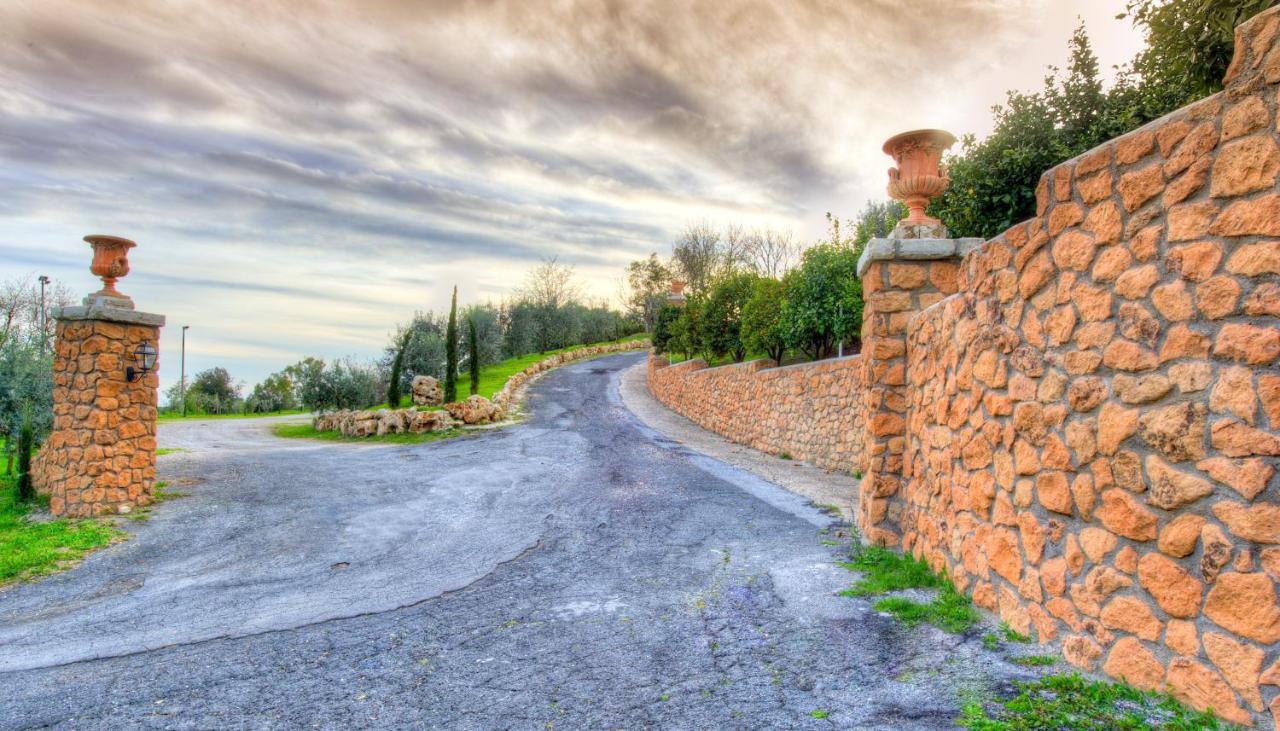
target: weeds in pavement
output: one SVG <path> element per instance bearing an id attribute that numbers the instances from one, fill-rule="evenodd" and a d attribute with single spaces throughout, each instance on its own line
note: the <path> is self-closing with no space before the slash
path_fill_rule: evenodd
<path id="1" fill-rule="evenodd" d="M 1048 655 L 1029 655 L 1027 656 L 1020 656 L 1012 658 L 1013 663 L 1029 667 L 1036 667 L 1055 665 L 1059 659 L 1054 656 Z"/>
<path id="2" fill-rule="evenodd" d="M 1019 695 L 1001 700 L 989 711 L 981 702 L 971 701 L 964 706 L 958 725 L 977 731 L 1020 731 L 1036 729 L 1069 729 L 1073 731 L 1136 731 L 1140 729 L 1160 729 L 1164 731 L 1208 731 L 1232 728 L 1208 713 L 1188 709 L 1170 696 L 1140 691 L 1126 685 L 1089 681 L 1074 673 L 1046 677 L 1030 683 L 1019 683 Z"/>
<path id="3" fill-rule="evenodd" d="M 937 589 L 937 594 L 929 603 L 920 603 L 904 597 L 888 597 L 874 604 L 877 610 L 891 613 L 910 628 L 925 620 L 949 633 L 961 633 L 976 624 L 979 617 L 969 598 L 955 590 L 945 576 L 934 573 L 924 561 L 877 546 L 862 547 L 855 542 L 850 561 L 840 563 L 842 567 L 864 574 L 862 578 L 839 595 L 852 597 L 871 596 L 909 589 Z"/>

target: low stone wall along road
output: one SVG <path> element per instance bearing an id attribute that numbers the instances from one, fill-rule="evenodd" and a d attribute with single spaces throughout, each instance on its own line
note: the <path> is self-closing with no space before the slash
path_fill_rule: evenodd
<path id="1" fill-rule="evenodd" d="M 800 498 L 683 447 L 640 424 L 618 398 L 619 373 L 645 357 L 629 353 L 576 364 L 549 373 L 530 388 L 527 423 L 449 441 L 407 446 L 281 440 L 260 420 L 162 423 L 161 445 L 192 450 L 160 458 L 160 478 L 188 496 L 160 505 L 147 522 L 129 524 L 134 539 L 92 556 L 76 570 L 0 593 L 0 727 L 120 728 L 826 728 L 831 726 L 890 729 L 951 727 L 966 692 L 1002 688 L 1025 672 L 981 652 L 978 637 L 956 638 L 924 626 L 909 632 L 862 600 L 834 596 L 852 580 L 819 532 L 828 519 Z"/>

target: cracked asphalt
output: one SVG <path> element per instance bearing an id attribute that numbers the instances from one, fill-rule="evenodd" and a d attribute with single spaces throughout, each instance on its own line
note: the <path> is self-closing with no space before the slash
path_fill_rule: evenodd
<path id="1" fill-rule="evenodd" d="M 1028 672 L 982 650 L 977 634 L 957 638 L 924 626 L 909 631 L 862 600 L 834 595 L 851 581 L 828 538 L 840 529 L 805 500 L 748 473 L 698 454 L 644 426 L 623 405 L 617 392 L 620 372 L 644 356 L 628 353 L 551 371 L 530 389 L 527 422 L 450 441 L 411 446 L 359 445 L 276 439 L 262 420 L 165 423 L 161 443 L 192 451 L 161 457 L 161 477 L 189 495 L 157 507 L 148 522 L 127 525 L 136 535 L 66 573 L 0 593 L 0 728 L 629 728 L 950 728 L 969 694 L 1005 689 Z"/>

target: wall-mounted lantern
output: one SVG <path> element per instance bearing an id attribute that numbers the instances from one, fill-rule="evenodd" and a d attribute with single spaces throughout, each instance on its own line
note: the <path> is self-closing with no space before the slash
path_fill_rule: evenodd
<path id="1" fill-rule="evenodd" d="M 154 368 L 157 355 L 156 349 L 149 343 L 144 342 L 139 345 L 134 353 L 138 363 L 138 367 L 128 366 L 126 370 L 127 382 L 133 382 L 142 378 Z"/>

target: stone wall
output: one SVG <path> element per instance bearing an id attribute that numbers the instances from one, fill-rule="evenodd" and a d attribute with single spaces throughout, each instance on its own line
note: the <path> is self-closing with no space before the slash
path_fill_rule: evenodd
<path id="1" fill-rule="evenodd" d="M 1258 16 L 1238 30 L 1236 57 L 1226 90 L 1046 172 L 1037 190 L 1037 215 L 963 257 L 954 294 L 906 320 L 905 387 L 884 394 L 904 416 L 900 488 L 878 491 L 869 472 L 863 498 L 886 494 L 882 516 L 863 516 L 869 530 L 948 571 L 955 583 L 1019 631 L 1059 642 L 1068 661 L 1150 689 L 1162 689 L 1235 722 L 1271 725 L 1280 714 L 1280 484 L 1274 477 L 1280 446 L 1280 150 L 1277 146 L 1280 15 L 1280 8 Z M 882 300 L 883 292 L 868 297 L 869 328 L 911 308 Z M 886 285 L 892 284 L 894 263 L 882 263 Z M 889 364 L 899 349 L 885 346 Z"/>
<path id="2" fill-rule="evenodd" d="M 718 433 L 734 441 L 771 454 L 786 454 L 824 468 L 854 473 L 863 471 L 863 453 L 861 373 L 863 358 L 855 356 L 777 368 L 769 359 L 710 368 L 700 359 L 669 366 L 664 357 L 651 354 L 648 367 L 648 388 L 659 401 L 703 427 Z"/>
<path id="3" fill-rule="evenodd" d="M 33 463 L 33 477 L 38 490 L 49 495 L 52 514 L 83 517 L 120 513 L 150 504 L 154 490 L 158 375 L 155 370 L 130 383 L 126 377 L 126 368 L 135 363 L 134 351 L 143 343 L 158 345 L 160 316 L 130 311 L 118 311 L 119 321 L 102 308 L 65 308 L 58 313 L 53 370 L 54 428 Z"/>

